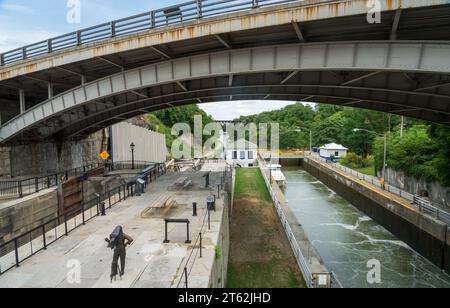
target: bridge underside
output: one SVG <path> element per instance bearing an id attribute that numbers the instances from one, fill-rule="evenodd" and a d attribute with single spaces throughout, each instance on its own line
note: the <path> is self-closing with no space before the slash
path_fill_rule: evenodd
<path id="1" fill-rule="evenodd" d="M 306 101 L 371 109 L 450 125 L 450 18 L 450 4 L 410 9 L 383 12 L 381 24 L 369 25 L 365 15 L 356 15 L 298 23 L 291 23 L 182 40 L 93 58 L 6 79 L 0 81 L 1 120 L 0 137 L 1 143 L 15 144 L 57 139 L 79 138 L 126 119 L 155 110 L 190 104 L 232 100 L 273 100 Z M 18 89 L 24 89 L 26 111 L 19 115 Z M 80 86 L 81 79 L 86 83 Z"/>

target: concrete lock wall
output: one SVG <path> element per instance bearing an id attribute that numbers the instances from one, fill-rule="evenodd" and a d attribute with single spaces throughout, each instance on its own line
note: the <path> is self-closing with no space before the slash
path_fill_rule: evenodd
<path id="1" fill-rule="evenodd" d="M 114 161 L 131 161 L 132 158 L 131 153 L 130 144 L 135 143 L 135 150 L 134 157 L 136 161 L 164 162 L 166 161 L 167 153 L 166 140 L 164 135 L 159 133 L 154 132 L 127 122 L 123 122 L 112 126 L 111 130 L 112 150 L 112 157 Z"/>
<path id="2" fill-rule="evenodd" d="M 0 150 L 0 177 L 3 178 L 9 178 L 12 176 L 11 171 L 11 148 L 7 147 L 1 147 Z"/>
<path id="3" fill-rule="evenodd" d="M 62 143 L 59 150 L 57 143 L 41 143 L 22 145 L 12 147 L 10 156 L 11 162 L 11 172 L 14 177 L 19 176 L 49 174 L 57 171 L 66 170 L 79 167 L 97 162 L 100 162 L 99 154 L 102 148 L 103 132 L 100 131 L 80 141 L 68 141 Z"/>
<path id="4" fill-rule="evenodd" d="M 216 244 L 216 254 L 210 276 L 209 288 L 226 288 L 228 271 L 228 266 L 230 247 L 230 213 L 233 202 L 234 187 L 235 183 L 235 179 L 232 174 L 231 180 L 226 183 L 227 190 L 232 189 L 232 191 L 223 193 L 225 198 L 221 224 Z M 216 255 L 219 251 L 220 256 Z"/>
<path id="5" fill-rule="evenodd" d="M 58 199 L 57 188 L 52 188 L 30 196 L 4 203 L 0 205 L 0 244 L 7 242 L 25 233 L 34 229 L 56 217 L 58 212 Z"/>
<path id="6" fill-rule="evenodd" d="M 446 237 L 447 237 L 446 243 L 445 258 L 444 256 L 445 260 L 444 268 L 447 273 L 450 273 L 450 228 L 448 228 Z"/>
<path id="7" fill-rule="evenodd" d="M 446 239 L 447 235 L 447 226 L 443 223 L 432 218 L 407 208 L 383 195 L 371 190 L 357 182 L 355 182 L 309 159 L 302 160 L 302 167 L 308 172 L 355 206 L 370 217 L 375 220 L 395 235 L 433 263 L 450 273 L 449 246 L 449 241 Z"/>

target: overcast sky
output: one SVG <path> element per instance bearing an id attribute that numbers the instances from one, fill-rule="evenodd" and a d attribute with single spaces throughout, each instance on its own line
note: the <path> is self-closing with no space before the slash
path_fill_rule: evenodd
<path id="1" fill-rule="evenodd" d="M 73 0 L 0 0 L 0 53 L 59 35 L 112 20 L 129 16 L 175 4 L 186 2 L 186 0 L 135 0 L 131 1 L 115 0 L 80 0 L 81 6 L 81 22 L 75 24 L 67 22 L 67 15 L 69 11 L 67 7 L 68 2 Z M 204 104 L 199 106 L 218 120 L 229 120 L 237 118 L 242 115 L 249 115 L 284 107 L 294 102 L 261 101 L 236 101 L 224 103 Z"/>

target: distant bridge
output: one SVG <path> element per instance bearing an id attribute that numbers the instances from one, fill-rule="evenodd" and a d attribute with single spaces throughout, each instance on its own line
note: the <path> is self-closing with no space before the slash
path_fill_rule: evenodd
<path id="1" fill-rule="evenodd" d="M 450 125 L 450 5 L 448 0 L 382 0 L 382 24 L 369 24 L 366 19 L 368 11 L 365 0 L 318 1 L 241 1 L 201 0 L 163 9 L 100 25 L 5 53 L 0 56 L 0 143 L 11 145 L 38 141 L 77 139 L 121 121 L 152 111 L 195 103 L 237 100 L 274 100 L 307 101 L 370 109 Z"/>

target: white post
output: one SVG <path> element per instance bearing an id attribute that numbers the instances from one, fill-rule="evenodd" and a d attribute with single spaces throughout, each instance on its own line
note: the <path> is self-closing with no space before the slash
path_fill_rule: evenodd
<path id="1" fill-rule="evenodd" d="M 387 133 L 385 133 L 384 138 L 384 152 L 383 169 L 383 178 L 385 181 L 386 183 L 386 175 L 387 159 Z"/>

